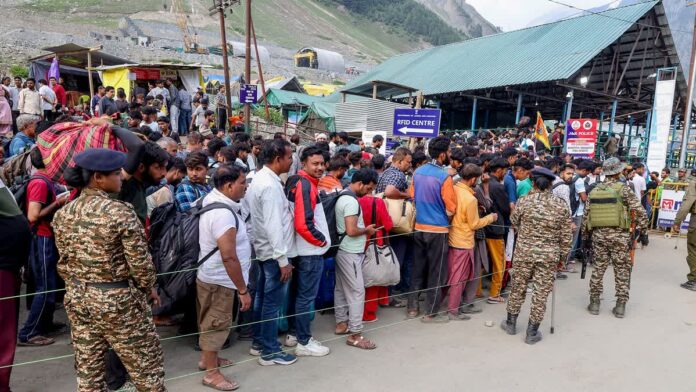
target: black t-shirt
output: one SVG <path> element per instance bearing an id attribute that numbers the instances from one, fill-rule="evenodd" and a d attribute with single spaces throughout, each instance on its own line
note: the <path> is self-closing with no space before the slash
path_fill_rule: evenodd
<path id="1" fill-rule="evenodd" d="M 118 195 L 118 199 L 132 204 L 137 215 L 140 221 L 144 224 L 147 214 L 146 189 L 144 184 L 133 177 L 123 182 L 121 190 Z"/>

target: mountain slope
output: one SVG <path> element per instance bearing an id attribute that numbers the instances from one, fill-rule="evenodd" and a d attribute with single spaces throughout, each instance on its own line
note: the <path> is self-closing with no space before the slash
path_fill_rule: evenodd
<path id="1" fill-rule="evenodd" d="M 498 33 L 499 29 L 479 14 L 476 9 L 464 0 L 415 0 L 426 7 L 436 14 L 450 26 L 465 34 L 467 36 L 473 38 Z"/>

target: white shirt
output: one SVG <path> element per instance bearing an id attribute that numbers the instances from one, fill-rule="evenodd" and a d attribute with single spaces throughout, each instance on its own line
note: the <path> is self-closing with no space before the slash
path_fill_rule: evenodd
<path id="1" fill-rule="evenodd" d="M 579 178 L 575 182 L 576 200 L 579 200 L 579 204 L 576 212 L 575 217 L 582 217 L 584 214 L 584 210 L 585 204 L 580 198 L 580 193 L 586 193 L 585 182 L 585 178 L 581 177 L 577 177 Z"/>
<path id="2" fill-rule="evenodd" d="M 39 93 L 42 97 L 41 106 L 42 110 L 52 110 L 57 99 L 55 93 L 48 85 L 44 85 L 39 88 Z M 49 101 L 47 103 L 46 99 Z"/>
<path id="3" fill-rule="evenodd" d="M 647 188 L 645 178 L 637 174 L 636 174 L 632 180 L 633 186 L 635 193 L 640 200 L 641 197 L 641 191 L 645 192 Z"/>
<path id="4" fill-rule="evenodd" d="M 279 176 L 264 165 L 255 175 L 249 187 L 246 198 L 249 205 L 254 240 L 253 245 L 258 259 L 262 261 L 273 259 L 277 261 L 280 267 L 288 265 L 288 255 L 295 251 L 293 216 Z"/>
<path id="5" fill-rule="evenodd" d="M 199 242 L 200 248 L 199 261 L 218 246 L 216 241 L 229 230 L 236 227 L 236 251 L 241 267 L 245 283 L 249 282 L 249 272 L 251 264 L 251 245 L 247 234 L 246 225 L 242 217 L 237 213 L 237 220 L 231 211 L 224 209 L 217 209 L 204 213 L 199 220 Z M 237 289 L 228 274 L 224 266 L 219 249 L 199 267 L 197 273 L 197 278 L 205 283 L 218 285 L 233 289 Z M 241 204 L 233 201 L 216 189 L 203 198 L 203 206 L 216 202 L 224 203 L 236 211 L 241 212 Z M 237 229 L 236 222 L 239 226 Z"/>
<path id="6" fill-rule="evenodd" d="M 17 88 L 16 86 L 10 86 L 8 89 L 10 94 L 9 94 L 11 99 L 13 103 L 11 110 L 16 111 L 20 109 L 18 109 L 19 101 L 19 94 L 21 90 L 21 88 Z"/>
<path id="7" fill-rule="evenodd" d="M 144 122 L 140 125 L 144 125 L 149 127 L 152 131 L 153 132 L 161 133 L 161 131 L 157 122 L 154 121 L 148 124 Z"/>

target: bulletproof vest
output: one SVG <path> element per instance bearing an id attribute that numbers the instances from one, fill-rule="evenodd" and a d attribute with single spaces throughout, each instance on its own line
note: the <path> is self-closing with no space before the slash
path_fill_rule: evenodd
<path id="1" fill-rule="evenodd" d="M 628 230 L 630 227 L 630 217 L 621 195 L 621 190 L 624 185 L 620 183 L 604 184 L 600 183 L 590 192 L 589 196 L 590 208 L 588 220 L 588 229 L 603 227 L 615 227 Z"/>

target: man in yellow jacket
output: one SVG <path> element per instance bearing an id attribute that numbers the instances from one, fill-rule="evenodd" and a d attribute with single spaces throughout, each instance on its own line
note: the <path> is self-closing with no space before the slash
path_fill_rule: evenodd
<path id="1" fill-rule="evenodd" d="M 457 201 L 457 207 L 451 223 L 452 225 L 449 235 L 448 274 L 449 278 L 448 282 L 449 292 L 448 312 L 450 320 L 467 320 L 471 317 L 464 313 L 460 312 L 459 308 L 461 304 L 462 293 L 467 283 L 475 279 L 474 256 L 475 231 L 495 222 L 498 214 L 493 213 L 481 218 L 479 217 L 478 204 L 473 188 L 482 173 L 482 169 L 474 164 L 465 164 L 460 171 L 461 181 L 454 186 L 454 190 Z"/>

